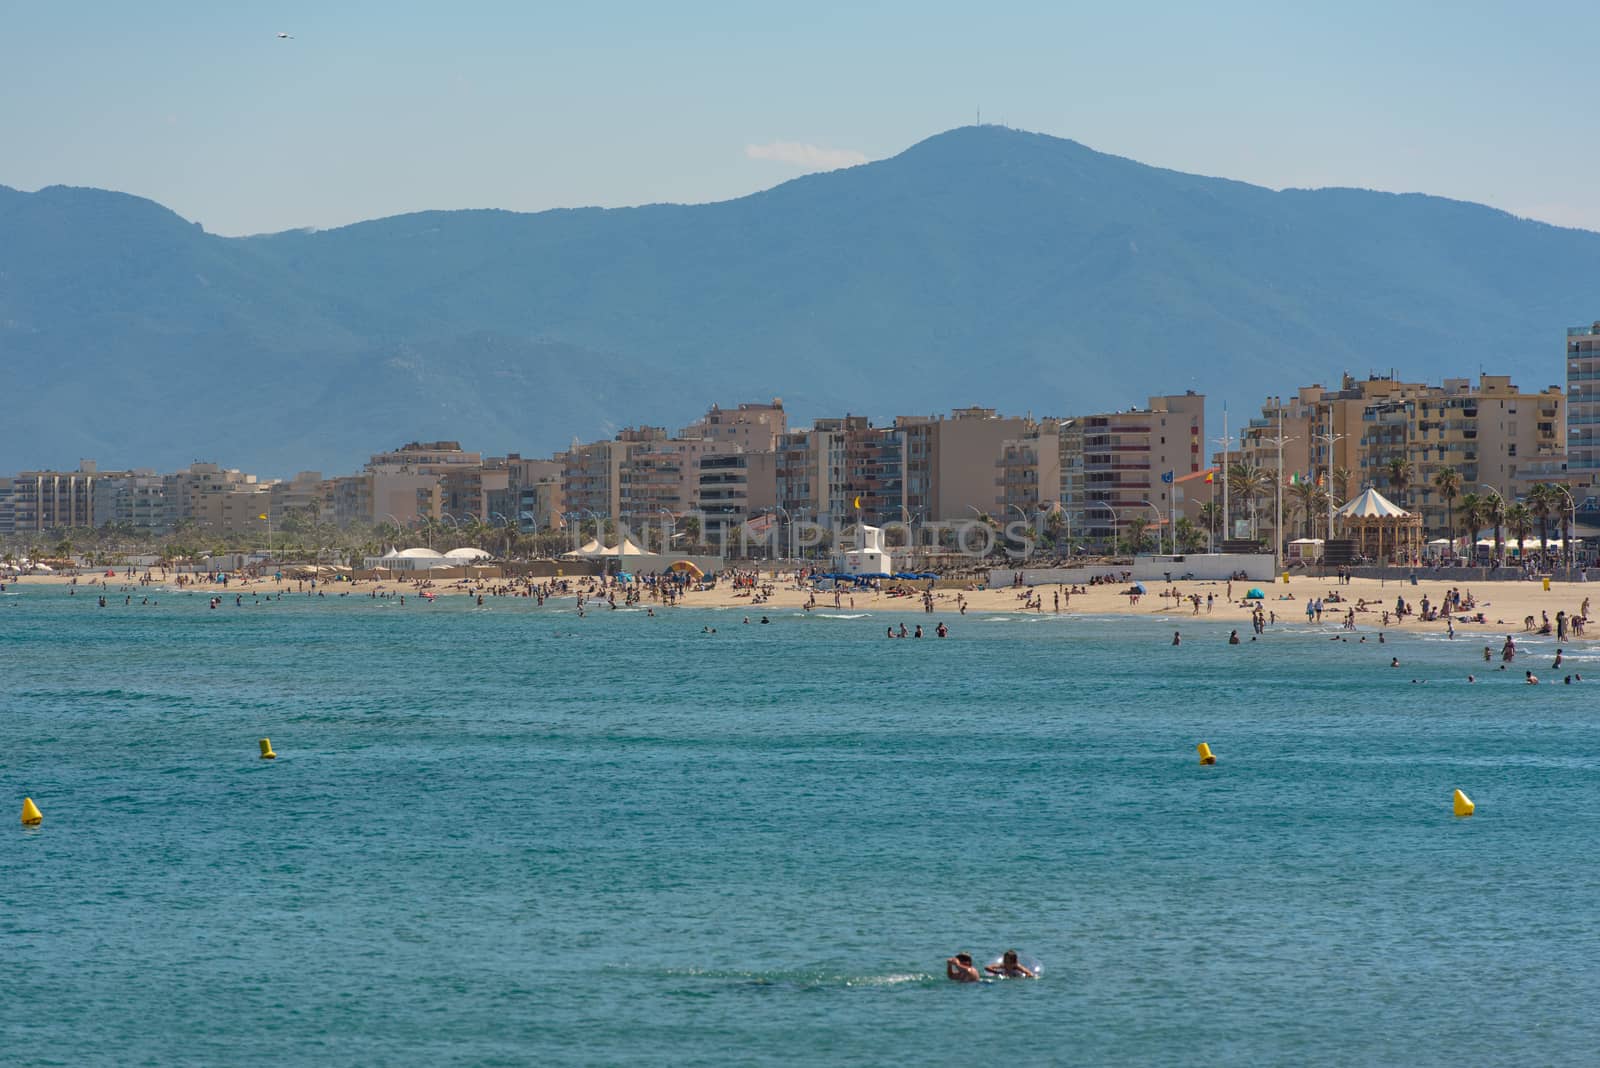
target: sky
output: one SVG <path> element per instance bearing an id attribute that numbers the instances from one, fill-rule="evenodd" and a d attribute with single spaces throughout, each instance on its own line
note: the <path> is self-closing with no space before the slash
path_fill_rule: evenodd
<path id="1" fill-rule="evenodd" d="M 330 226 L 416 210 L 489 206 L 516 210 L 722 200 L 765 188 L 803 173 L 892 156 L 927 136 L 977 119 L 1065 137 L 1142 162 L 1281 188 L 1341 185 L 1468 199 L 1555 224 L 1600 230 L 1600 153 L 1589 43 L 1600 37 L 1600 4 L 1562 0 L 1540 3 L 1144 3 L 740 2 L 677 3 L 411 2 L 142 3 L 0 0 L 0 183 L 27 191 L 54 184 L 97 186 L 149 197 L 223 235 Z"/>

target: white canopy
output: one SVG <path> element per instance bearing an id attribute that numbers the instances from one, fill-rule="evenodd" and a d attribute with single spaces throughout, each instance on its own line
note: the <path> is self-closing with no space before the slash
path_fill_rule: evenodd
<path id="1" fill-rule="evenodd" d="M 492 554 L 480 548 L 472 547 L 459 547 L 450 550 L 443 554 L 445 558 L 452 560 L 469 561 L 491 558 Z"/>
<path id="2" fill-rule="evenodd" d="M 610 558 L 622 555 L 637 557 L 653 555 L 630 540 L 625 540 L 620 546 L 610 547 L 602 546 L 598 540 L 592 540 L 577 550 L 563 554 L 563 558 Z"/>
<path id="3" fill-rule="evenodd" d="M 1336 514 L 1342 518 L 1402 518 L 1412 514 L 1394 504 L 1374 489 L 1368 488 L 1359 495 L 1338 509 Z"/>

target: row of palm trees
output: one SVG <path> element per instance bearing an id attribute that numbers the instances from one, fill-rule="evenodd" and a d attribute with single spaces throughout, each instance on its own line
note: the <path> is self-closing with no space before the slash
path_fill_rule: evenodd
<path id="1" fill-rule="evenodd" d="M 1497 493 L 1462 493 L 1464 480 L 1459 471 L 1447 465 L 1434 472 L 1430 483 L 1446 506 L 1446 532 L 1453 537 L 1459 532 L 1473 542 L 1479 530 L 1492 525 L 1495 530 L 1495 559 L 1501 558 L 1506 532 L 1517 542 L 1519 555 L 1527 538 L 1538 528 L 1541 546 L 1550 543 L 1549 520 L 1563 517 L 1567 494 L 1553 483 L 1534 484 L 1520 501 L 1510 502 Z M 1257 529 L 1260 504 L 1275 495 L 1274 471 L 1241 461 L 1231 465 L 1227 473 L 1227 490 Z M 1316 520 L 1326 514 L 1329 501 L 1327 488 L 1311 480 L 1299 480 L 1288 486 L 1284 500 L 1287 516 L 1300 518 L 1304 538 L 1316 536 Z M 1410 459 L 1395 455 L 1384 464 L 1384 472 L 1397 504 L 1405 508 L 1407 491 L 1414 485 L 1415 469 Z M 1213 500 L 1200 508 L 1202 527 L 1216 534 L 1222 526 L 1221 505 Z M 1340 499 L 1348 499 L 1351 474 L 1346 468 L 1334 468 L 1333 481 Z"/>
<path id="2" fill-rule="evenodd" d="M 1567 491 L 1552 483 L 1536 483 L 1519 501 L 1508 502 L 1498 493 L 1461 493 L 1464 478 L 1453 467 L 1445 466 L 1435 472 L 1430 482 L 1446 505 L 1448 535 L 1456 535 L 1456 500 L 1460 500 L 1461 532 L 1469 542 L 1475 541 L 1478 531 L 1491 524 L 1495 529 L 1494 558 L 1500 559 L 1503 542 L 1502 532 L 1507 530 L 1517 542 L 1520 556 L 1526 539 L 1537 524 L 1541 546 L 1548 546 L 1550 539 L 1549 522 L 1552 517 L 1562 518 L 1569 495 Z M 1412 482 L 1414 468 L 1408 459 L 1397 455 L 1386 463 L 1385 470 L 1398 505 L 1405 506 L 1405 494 Z"/>

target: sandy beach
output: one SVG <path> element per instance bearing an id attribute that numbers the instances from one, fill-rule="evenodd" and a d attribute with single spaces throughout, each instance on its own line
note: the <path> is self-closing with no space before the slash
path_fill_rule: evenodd
<path id="1" fill-rule="evenodd" d="M 885 590 L 833 591 L 804 588 L 795 584 L 793 571 L 760 572 L 760 592 L 734 588 L 726 580 L 708 589 L 688 589 L 678 607 L 747 610 L 752 614 L 802 610 L 909 613 L 954 626 L 961 615 L 1025 612 L 1169 617 L 1180 631 L 1187 621 L 1231 622 L 1247 628 L 1258 605 L 1270 624 L 1307 624 L 1306 603 L 1322 598 L 1324 611 L 1316 624 L 1324 628 L 1344 623 L 1352 609 L 1354 626 L 1365 629 L 1454 631 L 1463 637 L 1525 632 L 1529 616 L 1535 629 L 1563 612 L 1570 618 L 1583 616 L 1591 594 L 1587 582 L 1553 582 L 1547 591 L 1542 581 L 1454 582 L 1447 573 L 1420 573 L 1415 586 L 1408 580 L 1351 579 L 1347 582 L 1293 575 L 1287 583 L 1202 581 L 1146 584 L 1147 593 L 1132 598 L 1125 583 L 1069 588 L 1055 585 L 1017 588 L 943 585 L 933 591 L 933 612 L 928 613 L 923 602 L 924 583 L 888 583 Z M 154 573 L 148 585 L 102 572 L 77 575 L 78 594 L 142 598 L 176 590 L 173 578 Z M 231 597 L 313 593 L 309 580 L 265 578 L 184 587 L 184 592 Z M 417 597 L 423 590 L 415 581 L 320 582 L 314 589 L 328 595 Z M 518 596 L 524 587 L 501 580 L 463 580 L 435 583 L 426 592 L 439 597 Z M 550 595 L 551 606 L 574 602 L 579 592 L 598 610 L 607 593 L 595 579 L 569 579 L 570 590 Z M 11 591 L 54 590 L 65 595 L 74 577 L 53 574 L 4 580 Z M 1472 605 L 1430 622 L 1420 618 L 1424 603 L 1436 608 L 1453 589 Z M 1412 611 L 1403 620 L 1396 615 L 1397 598 Z M 1244 599 L 1252 587 L 1265 594 L 1260 601 Z M 664 610 L 661 605 L 646 592 L 642 604 Z M 1600 627 L 1592 634 L 1570 637 L 1576 642 L 1600 636 Z"/>

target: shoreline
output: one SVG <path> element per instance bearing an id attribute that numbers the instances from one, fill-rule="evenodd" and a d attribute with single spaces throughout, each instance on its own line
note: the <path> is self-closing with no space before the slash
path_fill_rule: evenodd
<path id="1" fill-rule="evenodd" d="M 1313 624 L 1322 627 L 1344 624 L 1352 607 L 1357 628 L 1467 634 L 1529 633 L 1526 619 L 1533 617 L 1535 634 L 1548 617 L 1554 637 L 1557 612 L 1579 618 L 1591 596 L 1587 582 L 1552 582 L 1548 591 L 1540 581 L 1460 583 L 1419 575 L 1416 582 L 1353 578 L 1345 582 L 1301 576 L 1274 583 L 1235 581 L 1216 580 L 1182 581 L 1159 587 L 1146 583 L 1147 593 L 1130 598 L 1126 582 L 1068 589 L 1057 585 L 933 590 L 933 611 L 925 608 L 923 583 L 908 582 L 895 588 L 912 590 L 909 596 L 894 596 L 881 590 L 841 591 L 836 604 L 834 592 L 797 587 L 791 579 L 764 573 L 760 580 L 771 592 L 763 598 L 725 583 L 706 590 L 690 589 L 671 607 L 645 593 L 635 607 L 669 611 L 674 607 L 747 610 L 753 617 L 768 612 L 809 610 L 908 614 L 950 622 L 964 614 L 1121 615 L 1172 619 L 1181 630 L 1182 620 L 1226 622 L 1248 628 L 1258 605 L 1270 625 L 1305 624 L 1307 601 L 1324 598 L 1324 613 Z M 227 584 L 202 583 L 180 587 L 152 576 L 151 584 L 102 574 L 77 576 L 78 595 L 144 597 L 156 591 L 228 598 L 250 595 L 305 594 L 314 590 L 336 597 L 474 598 L 527 600 L 525 586 L 497 580 L 458 580 L 431 588 L 396 579 L 313 583 L 308 580 L 241 579 Z M 606 589 L 595 579 L 573 578 L 568 590 L 547 595 L 556 607 L 573 608 L 580 593 L 594 611 L 606 610 Z M 62 591 L 74 585 L 74 576 L 46 575 L 2 580 L 7 592 Z M 1435 608 L 1453 588 L 1476 599 L 1473 606 L 1428 622 L 1419 617 L 1424 599 Z M 1600 639 L 1600 628 L 1581 636 L 1569 631 L 1564 639 L 1577 643 Z M 1417 612 L 1400 620 L 1393 615 L 1398 597 Z M 1252 602 L 1242 598 L 1253 587 L 1265 596 Z M 1199 609 L 1187 598 L 1200 597 Z"/>

